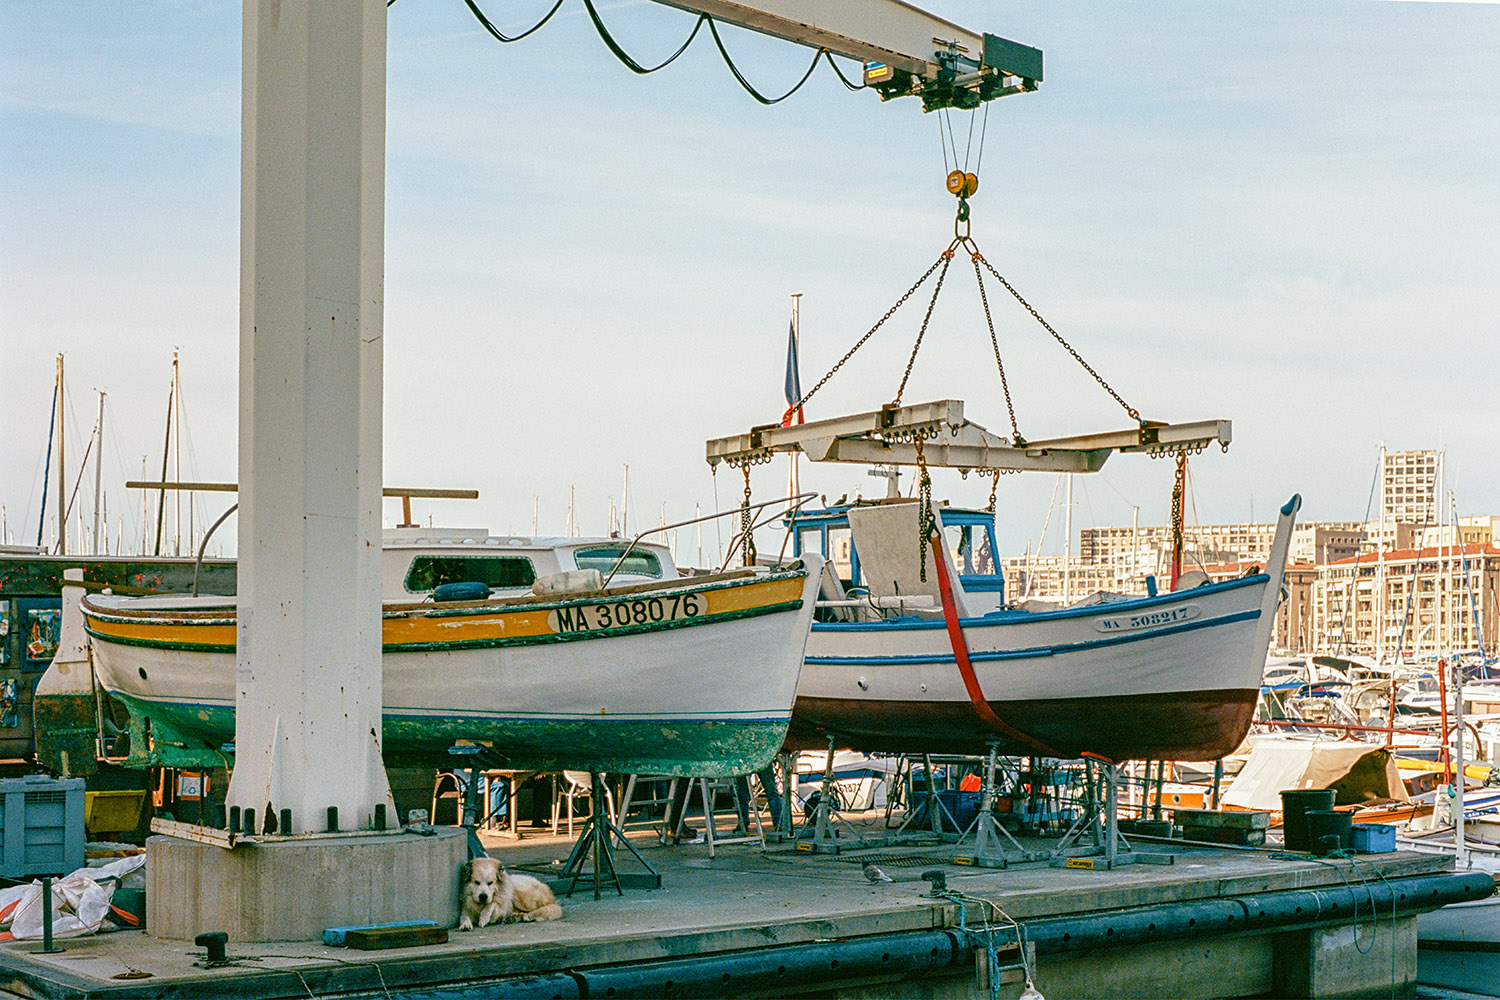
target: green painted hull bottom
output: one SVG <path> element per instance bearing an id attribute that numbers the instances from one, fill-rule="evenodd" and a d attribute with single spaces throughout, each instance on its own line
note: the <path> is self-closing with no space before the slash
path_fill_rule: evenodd
<path id="1" fill-rule="evenodd" d="M 490 764 L 521 770 L 591 770 L 616 773 L 721 776 L 748 774 L 767 766 L 785 740 L 790 720 L 725 721 L 623 720 L 481 720 L 386 716 L 383 723 L 383 757 L 387 765 L 448 768 L 465 766 L 465 757 L 450 754 L 448 748 L 461 741 L 487 744 L 501 763 Z M 124 764 L 129 767 L 208 767 L 232 765 L 232 753 L 220 749 L 234 740 L 234 710 L 216 706 L 180 706 L 146 702 L 116 693 L 131 713 L 130 753 Z"/>

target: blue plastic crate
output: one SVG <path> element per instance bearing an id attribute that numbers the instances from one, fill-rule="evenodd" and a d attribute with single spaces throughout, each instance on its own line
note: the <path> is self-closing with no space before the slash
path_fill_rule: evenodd
<path id="1" fill-rule="evenodd" d="M 67 874 L 84 866 L 84 781 L 80 778 L 53 778 L 35 773 L 21 778 L 0 780 L 0 877 L 15 878 L 39 874 Z"/>
<path id="2" fill-rule="evenodd" d="M 1357 823 L 1352 826 L 1352 845 L 1356 853 L 1367 854 L 1394 852 L 1395 848 L 1395 827 L 1387 824 L 1367 824 Z"/>

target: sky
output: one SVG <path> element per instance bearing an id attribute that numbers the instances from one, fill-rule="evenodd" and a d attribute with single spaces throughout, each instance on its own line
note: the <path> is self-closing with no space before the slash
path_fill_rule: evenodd
<path id="1" fill-rule="evenodd" d="M 399 0 L 389 10 L 385 324 L 385 483 L 480 490 L 481 500 L 417 502 L 420 519 L 518 534 L 563 532 L 571 494 L 583 533 L 607 531 L 610 506 L 628 506 L 631 530 L 735 505 L 744 486 L 737 471 L 709 474 L 703 441 L 780 419 L 791 293 L 801 293 L 802 385 L 809 389 L 937 258 L 952 237 L 955 202 L 943 183 L 956 158 L 980 176 L 970 231 L 987 258 L 1142 416 L 1163 420 L 1232 419 L 1234 444 L 1194 458 L 1190 522 L 1264 521 L 1295 491 L 1307 520 L 1364 519 L 1380 449 L 1442 448 L 1460 514 L 1500 514 L 1500 370 L 1500 5 L 1372 0 L 1087 3 L 1074 0 L 924 0 L 934 14 L 1044 50 L 1045 79 L 1037 91 L 945 116 L 846 89 L 825 64 L 786 102 L 763 108 L 740 88 L 706 34 L 666 70 L 635 76 L 603 46 L 578 0 L 525 40 L 503 46 L 485 34 L 461 0 Z M 140 545 L 143 501 L 123 481 L 160 472 L 172 353 L 180 352 L 184 419 L 182 479 L 236 479 L 241 5 L 213 0 L 0 2 L 0 496 L 7 542 L 36 541 L 56 355 L 66 356 L 68 490 L 91 519 L 94 471 L 79 472 L 102 389 L 107 394 L 102 473 L 112 547 Z M 1130 418 L 993 282 L 987 291 L 1022 434 L 1034 438 L 1127 427 Z M 960 258 L 939 299 L 904 400 L 964 399 L 969 419 L 1004 434 L 1010 426 L 973 277 Z M 812 399 L 808 419 L 872 410 L 893 398 L 926 304 L 919 294 Z M 1097 475 L 1076 477 L 1073 526 L 1165 523 L 1173 477 L 1171 463 L 1117 455 Z M 1058 477 L 1005 476 L 998 497 L 1001 552 L 1061 551 Z M 620 43 L 643 64 L 661 61 L 689 32 L 692 16 L 642 0 L 608 0 L 597 6 Z M 801 76 L 811 51 L 730 27 L 723 36 L 740 69 L 765 93 L 781 93 Z M 802 485 L 829 496 L 884 493 L 863 467 L 802 465 Z M 514 35 L 547 12 L 544 0 L 477 0 L 500 29 Z M 934 495 L 983 505 L 989 483 L 937 471 Z M 680 536 L 680 562 L 716 560 L 713 527 Z M 785 490 L 784 460 L 754 472 L 758 500 Z M 192 520 L 199 530 L 229 504 L 224 494 L 199 495 Z"/>

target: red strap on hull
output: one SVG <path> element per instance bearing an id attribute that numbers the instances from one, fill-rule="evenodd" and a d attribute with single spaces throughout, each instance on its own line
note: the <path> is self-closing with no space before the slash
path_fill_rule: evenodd
<path id="1" fill-rule="evenodd" d="M 997 716 L 984 696 L 971 662 L 960 623 L 951 581 L 948 574 L 940 536 L 934 535 L 929 539 L 933 552 L 933 562 L 937 577 L 947 631 L 960 675 L 977 715 L 990 728 L 1034 749 L 1044 756 L 1060 758 L 1065 756 L 1034 737 L 1006 723 Z"/>

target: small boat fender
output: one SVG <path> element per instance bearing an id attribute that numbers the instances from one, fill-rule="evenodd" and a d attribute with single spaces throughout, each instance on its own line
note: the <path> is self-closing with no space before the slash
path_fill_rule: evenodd
<path id="1" fill-rule="evenodd" d="M 437 602 L 471 601 L 484 600 L 488 598 L 491 592 L 489 587 L 486 583 L 477 581 L 464 581 L 441 584 L 434 589 L 432 599 Z"/>
<path id="2" fill-rule="evenodd" d="M 535 596 L 544 597 L 578 593 L 596 592 L 603 589 L 604 576 L 598 569 L 581 569 L 561 572 L 540 577 L 533 583 L 532 591 Z"/>

